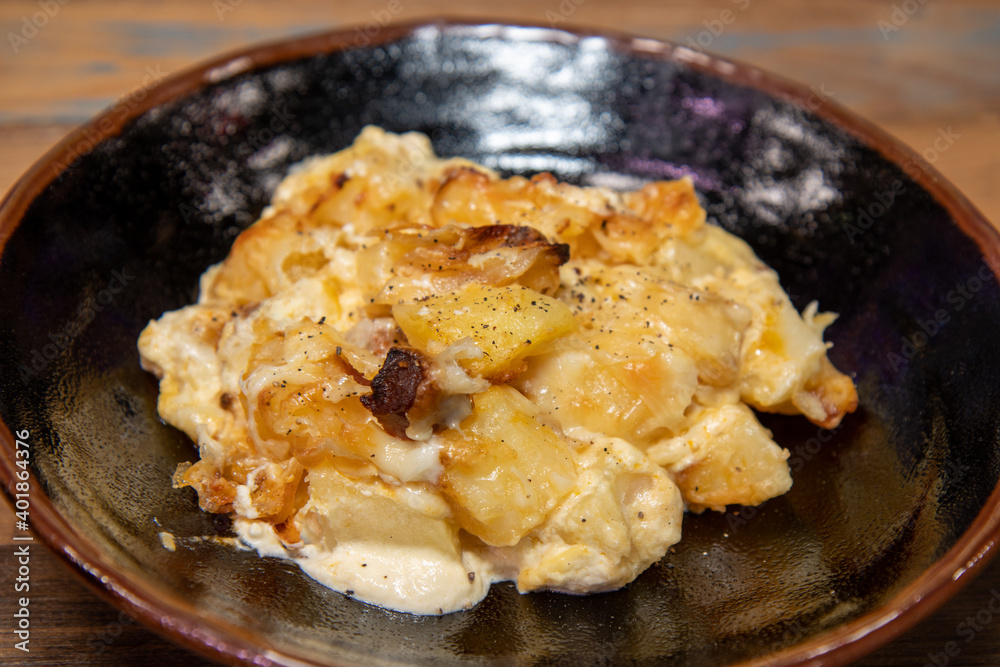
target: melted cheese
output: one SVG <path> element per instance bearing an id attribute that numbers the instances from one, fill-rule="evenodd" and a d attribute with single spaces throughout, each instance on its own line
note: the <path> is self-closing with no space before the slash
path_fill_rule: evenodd
<path id="1" fill-rule="evenodd" d="M 306 573 L 332 588 L 373 604 L 424 615 L 468 609 L 484 597 L 493 581 L 513 580 L 522 592 L 545 589 L 579 594 L 613 589 L 629 583 L 680 539 L 683 511 L 759 503 L 787 491 L 791 484 L 785 452 L 749 409 L 800 414 L 829 428 L 857 405 L 853 383 L 829 364 L 821 332 L 834 318 L 811 305 L 799 316 L 775 276 L 742 241 L 708 224 L 689 180 L 653 183 L 633 194 L 561 184 L 548 175 L 506 179 L 462 159 L 437 159 L 421 134 L 392 135 L 370 126 L 344 151 L 307 160 L 289 173 L 259 221 L 240 236 L 226 260 L 204 272 L 197 303 L 152 321 L 138 340 L 143 366 L 160 377 L 159 413 L 198 443 L 200 460 L 177 469 L 174 484 L 195 487 L 204 510 L 233 514 L 240 539 L 264 556 L 292 558 Z"/>

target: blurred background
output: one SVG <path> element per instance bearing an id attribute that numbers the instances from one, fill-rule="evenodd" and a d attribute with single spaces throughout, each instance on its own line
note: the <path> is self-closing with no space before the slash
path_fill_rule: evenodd
<path id="1" fill-rule="evenodd" d="M 502 3 L 468 0 L 370 0 L 319 4 L 302 0 L 182 0 L 168 3 L 103 0 L 0 0 L 0 192 L 7 192 L 21 174 L 73 128 L 105 108 L 130 102 L 153 82 L 207 58 L 254 44 L 332 29 L 443 16 L 565 27 L 583 26 L 617 30 L 680 43 L 751 64 L 804 84 L 873 122 L 921 154 L 995 224 L 1000 224 L 1000 3 L 995 0 L 870 0 L 849 2 L 794 0 L 713 0 L 708 2 L 644 0 L 508 0 Z M 31 653 L 16 652 L 10 629 L 14 600 L 13 516 L 5 503 L 0 506 L 0 664 L 49 665 L 208 664 L 147 631 L 94 595 L 52 556 L 37 549 L 33 551 Z M 998 558 L 969 586 L 926 621 L 858 664 L 867 665 L 1000 665 L 1000 619 L 984 622 L 992 598 L 1000 598 L 1000 562 Z M 958 628 L 980 627 L 971 637 Z M 958 654 L 943 652 L 954 641 Z"/>

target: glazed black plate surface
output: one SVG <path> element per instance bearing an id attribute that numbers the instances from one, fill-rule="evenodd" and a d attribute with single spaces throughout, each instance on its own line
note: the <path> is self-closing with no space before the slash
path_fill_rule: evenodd
<path id="1" fill-rule="evenodd" d="M 438 23 L 389 27 L 369 41 L 350 31 L 264 47 L 176 76 L 156 89 L 126 118 L 112 112 L 72 136 L 31 171 L 0 208 L 0 323 L 0 412 L 6 486 L 13 495 L 14 431 L 30 430 L 34 526 L 56 551 L 126 610 L 167 635 L 221 659 L 342 664 L 642 664 L 719 665 L 744 661 L 789 664 L 823 653 L 834 663 L 852 659 L 906 629 L 942 602 L 996 528 L 1000 388 L 997 238 L 982 217 L 920 160 L 878 131 L 808 91 L 753 70 L 657 42 L 544 29 Z M 833 363 L 856 379 L 861 407 L 835 430 L 818 429 L 801 418 L 766 416 L 764 422 L 791 453 L 792 491 L 755 509 L 686 516 L 682 542 L 622 591 L 585 597 L 543 593 L 524 595 L 502 583 L 475 609 L 440 617 L 419 617 L 372 607 L 324 588 L 287 563 L 232 548 L 229 520 L 200 512 L 193 490 L 170 488 L 175 467 L 197 456 L 191 441 L 156 417 L 157 381 L 140 369 L 135 340 L 149 320 L 195 300 L 199 274 L 226 255 L 234 237 L 256 219 L 288 167 L 308 156 L 344 149 L 366 124 L 428 133 L 439 155 L 468 157 L 508 175 L 548 171 L 569 182 L 631 189 L 650 180 L 692 176 L 711 220 L 747 240 L 774 269 L 799 309 L 813 300 L 841 316 L 828 331 Z M 160 531 L 176 536 L 176 551 L 164 549 Z"/>

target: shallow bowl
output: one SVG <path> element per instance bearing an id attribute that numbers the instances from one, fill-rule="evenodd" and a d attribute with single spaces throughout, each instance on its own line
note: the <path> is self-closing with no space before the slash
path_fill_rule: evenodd
<path id="1" fill-rule="evenodd" d="M 1000 380 L 997 234 L 966 200 L 911 151 L 811 90 L 687 48 L 616 34 L 438 21 L 337 32 L 256 48 L 203 65 L 134 94 L 70 136 L 29 171 L 0 206 L 0 472 L 13 500 L 23 458 L 15 434 L 28 431 L 32 525 L 60 557 L 125 611 L 175 640 L 222 660 L 306 664 L 752 664 L 845 663 L 884 643 L 926 616 L 971 577 L 990 553 L 1000 516 Z M 236 234 L 256 219 L 288 166 L 310 155 L 345 148 L 365 124 L 427 132 L 439 154 L 468 156 L 506 174 L 548 171 L 570 182 L 628 188 L 656 179 L 692 176 L 713 222 L 743 237 L 773 266 L 800 309 L 813 299 L 841 316 L 828 332 L 834 364 L 856 377 L 861 408 L 835 430 L 821 430 L 798 418 L 768 417 L 765 423 L 791 454 L 793 490 L 757 508 L 686 516 L 682 543 L 630 585 L 616 592 L 586 597 L 542 593 L 521 596 L 508 584 L 498 585 L 476 609 L 440 617 L 416 617 L 369 606 L 319 586 L 291 564 L 231 548 L 229 520 L 200 512 L 193 491 L 170 488 L 174 467 L 196 455 L 191 443 L 156 416 L 157 382 L 139 368 L 135 339 L 149 319 L 194 301 L 199 273 L 224 257 Z M 159 532 L 176 535 L 176 550 L 165 550 Z"/>

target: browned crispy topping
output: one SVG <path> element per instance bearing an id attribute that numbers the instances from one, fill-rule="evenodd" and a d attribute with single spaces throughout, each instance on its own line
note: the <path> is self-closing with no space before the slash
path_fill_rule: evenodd
<path id="1" fill-rule="evenodd" d="M 284 521 L 274 525 L 275 532 L 282 541 L 287 544 L 294 544 L 300 541 L 301 535 L 297 525 L 292 521 L 287 519 Z"/>
<path id="2" fill-rule="evenodd" d="M 220 471 L 212 469 L 205 461 L 200 461 L 186 470 L 186 474 L 182 475 L 175 474 L 174 487 L 178 488 L 189 485 L 194 487 L 198 493 L 200 506 L 204 511 L 212 513 L 227 513 L 232 511 L 232 504 L 236 496 L 236 486 L 233 481 L 224 477 Z"/>
<path id="3" fill-rule="evenodd" d="M 375 328 L 369 341 L 369 350 L 374 354 L 381 356 L 387 354 L 389 349 L 398 344 L 406 344 L 406 336 L 398 326 L 393 322 L 389 322 L 388 325 Z"/>
<path id="4" fill-rule="evenodd" d="M 260 302 L 252 302 L 243 304 L 233 310 L 234 317 L 243 318 L 247 318 L 260 307 Z"/>
<path id="5" fill-rule="evenodd" d="M 394 230 L 388 234 L 386 243 L 392 254 L 400 258 L 392 268 L 392 278 L 377 297 L 378 304 L 395 303 L 401 299 L 415 301 L 424 296 L 452 291 L 471 281 L 500 287 L 517 283 L 546 294 L 554 293 L 559 284 L 559 267 L 570 259 L 570 248 L 566 244 L 552 243 L 540 232 L 532 227 L 503 224 L 475 227 L 461 227 L 450 225 L 428 232 L 414 228 Z M 413 276 L 428 275 L 430 280 L 413 280 Z"/>
<path id="6" fill-rule="evenodd" d="M 513 248 L 540 247 L 549 255 L 548 260 L 555 266 L 560 266 L 569 260 L 569 246 L 565 244 L 551 244 L 542 233 L 532 227 L 503 224 L 485 226 L 468 229 L 469 243 L 464 249 L 469 255 L 485 253 L 497 248 Z"/>
<path id="7" fill-rule="evenodd" d="M 372 394 L 360 398 L 363 405 L 374 414 L 384 429 L 393 436 L 406 439 L 405 430 L 410 425 L 406 414 L 416 401 L 421 385 L 425 381 L 427 366 L 422 354 L 416 350 L 394 347 L 389 350 L 384 363 L 377 375 L 371 380 Z"/>
<path id="8" fill-rule="evenodd" d="M 352 366 L 344 356 L 340 354 L 340 349 L 338 346 L 337 351 L 337 356 L 334 357 L 335 361 L 340 365 L 343 371 L 349 375 L 359 384 L 363 386 L 371 386 L 373 382 L 369 380 L 360 372 Z"/>

